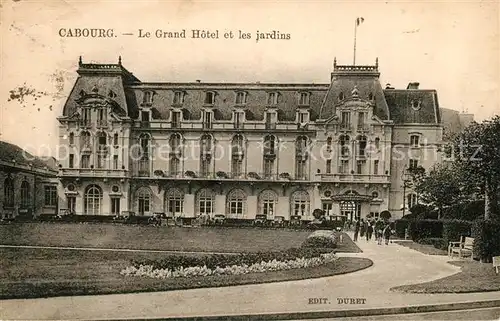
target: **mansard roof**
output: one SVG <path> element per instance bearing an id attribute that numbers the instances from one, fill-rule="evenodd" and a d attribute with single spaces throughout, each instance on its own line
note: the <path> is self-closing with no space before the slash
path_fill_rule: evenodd
<path id="1" fill-rule="evenodd" d="M 410 89 L 385 89 L 384 91 L 386 100 L 391 114 L 391 118 L 395 124 L 415 123 L 436 124 L 441 123 L 441 115 L 436 90 Z"/>

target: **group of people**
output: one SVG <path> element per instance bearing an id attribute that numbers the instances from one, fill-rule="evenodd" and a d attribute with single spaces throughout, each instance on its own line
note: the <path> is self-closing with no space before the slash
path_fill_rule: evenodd
<path id="1" fill-rule="evenodd" d="M 359 236 L 360 238 L 366 237 L 366 241 L 370 241 L 374 234 L 378 245 L 382 245 L 385 240 L 385 245 L 389 245 L 390 238 L 393 233 L 392 227 L 390 223 L 378 218 L 372 220 L 365 220 L 363 219 L 354 221 L 354 241 L 358 241 Z"/>

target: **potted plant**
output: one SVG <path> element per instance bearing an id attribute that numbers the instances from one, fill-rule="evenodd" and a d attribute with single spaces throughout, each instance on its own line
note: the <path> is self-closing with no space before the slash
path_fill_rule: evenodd
<path id="1" fill-rule="evenodd" d="M 189 170 L 185 172 L 185 176 L 187 177 L 196 178 L 196 176 L 195 172 Z"/>
<path id="2" fill-rule="evenodd" d="M 260 179 L 260 176 L 255 172 L 249 172 L 247 176 L 249 177 L 247 178 L 256 179 Z"/>
<path id="3" fill-rule="evenodd" d="M 155 176 L 163 177 L 164 176 L 164 172 L 161 170 L 155 170 L 154 173 Z"/>
<path id="4" fill-rule="evenodd" d="M 291 179 L 291 175 L 289 173 L 285 172 L 284 172 L 280 174 L 279 177 L 280 179 L 284 179 L 289 180 Z"/>
<path id="5" fill-rule="evenodd" d="M 218 171 L 216 174 L 217 178 L 220 178 L 227 179 L 228 177 L 227 173 L 223 171 Z"/>

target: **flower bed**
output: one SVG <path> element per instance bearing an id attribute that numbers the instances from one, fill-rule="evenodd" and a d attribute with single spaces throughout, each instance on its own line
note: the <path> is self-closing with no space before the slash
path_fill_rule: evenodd
<path id="1" fill-rule="evenodd" d="M 333 252 L 319 253 L 322 251 L 312 251 L 308 253 L 320 254 L 318 256 L 302 257 L 297 257 L 293 259 L 283 260 L 278 260 L 275 258 L 272 260 L 264 260 L 250 264 L 246 263 L 212 267 L 205 265 L 189 266 L 187 267 L 179 266 L 172 268 L 159 268 L 154 265 L 145 264 L 135 265 L 131 266 L 122 270 L 121 274 L 127 276 L 138 276 L 156 278 L 166 278 L 189 277 L 217 275 L 236 275 L 274 271 L 313 267 L 332 262 L 339 258 Z M 241 259 L 251 261 L 253 255 L 242 254 L 235 256 Z M 269 252 L 278 256 L 287 257 L 279 254 L 283 252 Z M 177 265 L 174 263 L 169 265 Z M 301 253 L 306 253 L 306 250 Z"/>
<path id="2" fill-rule="evenodd" d="M 307 238 L 302 245 L 303 247 L 320 248 L 331 248 L 331 249 L 335 248 L 337 244 L 336 241 L 335 235 L 332 231 L 324 230 L 317 230 L 307 237 Z"/>

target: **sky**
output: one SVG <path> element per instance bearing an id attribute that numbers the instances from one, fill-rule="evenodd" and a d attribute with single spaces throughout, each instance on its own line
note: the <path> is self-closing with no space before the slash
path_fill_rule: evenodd
<path id="1" fill-rule="evenodd" d="M 500 114 L 499 1 L 306 1 L 124 1 L 46 1 L 1 1 L 0 16 L 1 31 L 0 44 L 0 139 L 16 144 L 38 155 L 53 155 L 58 141 L 58 117 L 77 76 L 78 56 L 82 56 L 84 62 L 116 63 L 121 55 L 123 65 L 142 81 L 265 82 L 329 83 L 334 56 L 339 64 L 352 64 L 355 19 L 362 16 L 365 20 L 357 29 L 357 64 L 373 64 L 378 56 L 382 86 L 388 83 L 397 88 L 405 88 L 409 82 L 419 82 L 422 89 L 437 89 L 441 107 L 473 113 L 478 121 Z M 159 29 L 166 32 L 186 29 L 188 37 L 193 29 L 219 31 L 219 39 L 175 39 L 155 38 L 155 31 Z M 116 38 L 92 38 L 60 37 L 60 28 L 113 28 Z M 255 32 L 274 32 L 291 35 L 289 40 L 255 40 Z M 23 99 L 10 99 L 10 91 L 20 87 L 34 89 Z M 151 38 L 138 38 L 139 29 L 152 32 Z M 251 39 L 237 39 L 239 31 L 251 34 Z M 231 31 L 237 36 L 233 39 L 224 39 L 223 34 Z"/>

